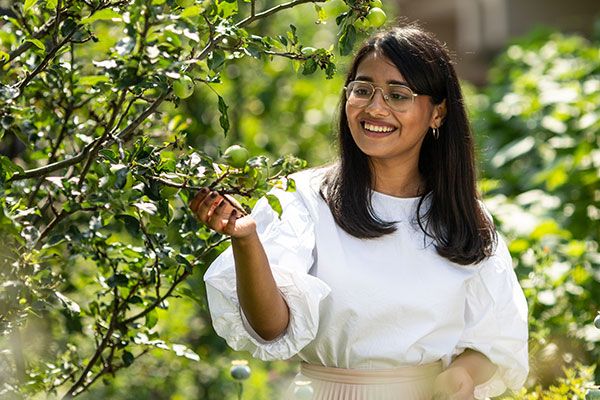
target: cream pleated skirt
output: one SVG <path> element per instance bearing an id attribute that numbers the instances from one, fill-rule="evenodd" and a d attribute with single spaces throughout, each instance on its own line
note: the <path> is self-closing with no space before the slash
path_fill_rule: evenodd
<path id="1" fill-rule="evenodd" d="M 286 394 L 285 400 L 423 400 L 430 400 L 432 396 L 433 381 L 442 370 L 441 361 L 430 364 L 381 370 L 350 369 L 334 368 L 302 363 L 300 372 L 295 378 Z"/>

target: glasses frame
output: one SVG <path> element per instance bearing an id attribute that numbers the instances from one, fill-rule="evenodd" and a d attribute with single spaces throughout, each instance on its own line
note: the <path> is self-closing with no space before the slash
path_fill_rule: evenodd
<path id="1" fill-rule="evenodd" d="M 382 96 L 387 106 L 392 110 L 399 112 L 405 111 L 407 110 L 399 110 L 390 104 L 389 99 L 389 95 L 387 95 L 382 87 L 374 85 L 372 82 L 357 80 L 355 80 L 348 83 L 344 88 L 346 101 L 354 107 L 361 108 L 365 108 L 371 104 L 375 95 L 377 89 L 381 90 Z M 365 84 L 372 86 L 373 91 L 370 98 L 366 102 L 364 106 L 358 106 L 349 101 L 350 95 L 349 89 L 351 85 L 356 83 Z M 420 95 L 416 93 L 409 87 L 405 85 L 399 84 L 388 84 L 387 87 L 399 87 L 407 89 L 411 93 L 410 102 L 407 108 L 410 108 L 414 103 L 415 98 Z"/>

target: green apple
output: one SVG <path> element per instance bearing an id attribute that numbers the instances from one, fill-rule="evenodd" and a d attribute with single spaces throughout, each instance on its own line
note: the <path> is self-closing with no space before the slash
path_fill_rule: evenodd
<path id="1" fill-rule="evenodd" d="M 183 75 L 177 80 L 173 84 L 173 89 L 175 94 L 178 98 L 183 99 L 187 98 L 191 96 L 194 90 L 194 83 L 192 79 L 187 75 Z"/>
<path id="2" fill-rule="evenodd" d="M 383 4 L 381 0 L 371 0 L 369 4 L 371 8 L 383 8 Z"/>
<path id="3" fill-rule="evenodd" d="M 177 5 L 178 5 L 183 8 L 189 7 L 195 3 L 195 0 L 176 0 Z"/>
<path id="4" fill-rule="evenodd" d="M 381 27 L 386 21 L 387 17 L 385 13 L 381 8 L 375 7 L 370 9 L 366 17 L 366 18 L 370 23 L 372 27 L 377 28 Z"/>
<path id="5" fill-rule="evenodd" d="M 248 150 L 241 146 L 237 145 L 233 145 L 227 148 L 223 154 L 223 158 L 227 161 L 227 163 L 233 167 L 238 168 L 243 168 L 245 165 L 249 157 L 249 153 Z"/>
<path id="6" fill-rule="evenodd" d="M 353 24 L 355 28 L 361 31 L 365 31 L 369 29 L 371 25 L 368 19 L 364 17 L 362 17 L 358 19 Z"/>

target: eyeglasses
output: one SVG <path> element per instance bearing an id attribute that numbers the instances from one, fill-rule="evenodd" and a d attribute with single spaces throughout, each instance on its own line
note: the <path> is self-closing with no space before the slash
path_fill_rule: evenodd
<path id="1" fill-rule="evenodd" d="M 347 101 L 351 105 L 358 108 L 363 108 L 368 106 L 371 102 L 377 89 L 381 90 L 384 99 L 387 105 L 393 110 L 399 112 L 407 111 L 411 107 L 414 102 L 414 98 L 420 95 L 414 93 L 410 88 L 404 85 L 394 84 L 386 85 L 385 89 L 380 87 L 376 87 L 372 83 L 364 81 L 352 81 L 345 88 Z"/>

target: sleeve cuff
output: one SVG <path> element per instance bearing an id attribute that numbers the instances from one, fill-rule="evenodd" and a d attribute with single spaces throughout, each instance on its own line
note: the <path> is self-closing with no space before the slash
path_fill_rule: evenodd
<path id="1" fill-rule="evenodd" d="M 323 282 L 314 276 L 300 274 L 273 264 L 272 269 L 278 287 L 287 302 L 290 312 L 290 321 L 286 331 L 278 338 L 271 341 L 265 341 L 253 330 L 240 309 L 235 286 L 235 271 L 207 280 L 207 293 L 213 320 L 213 325 L 217 334 L 225 338 L 229 346 L 236 350 L 245 350 L 250 352 L 253 357 L 265 360 L 288 359 L 295 355 L 315 338 L 318 328 L 320 302 L 329 294 L 330 288 Z"/>

